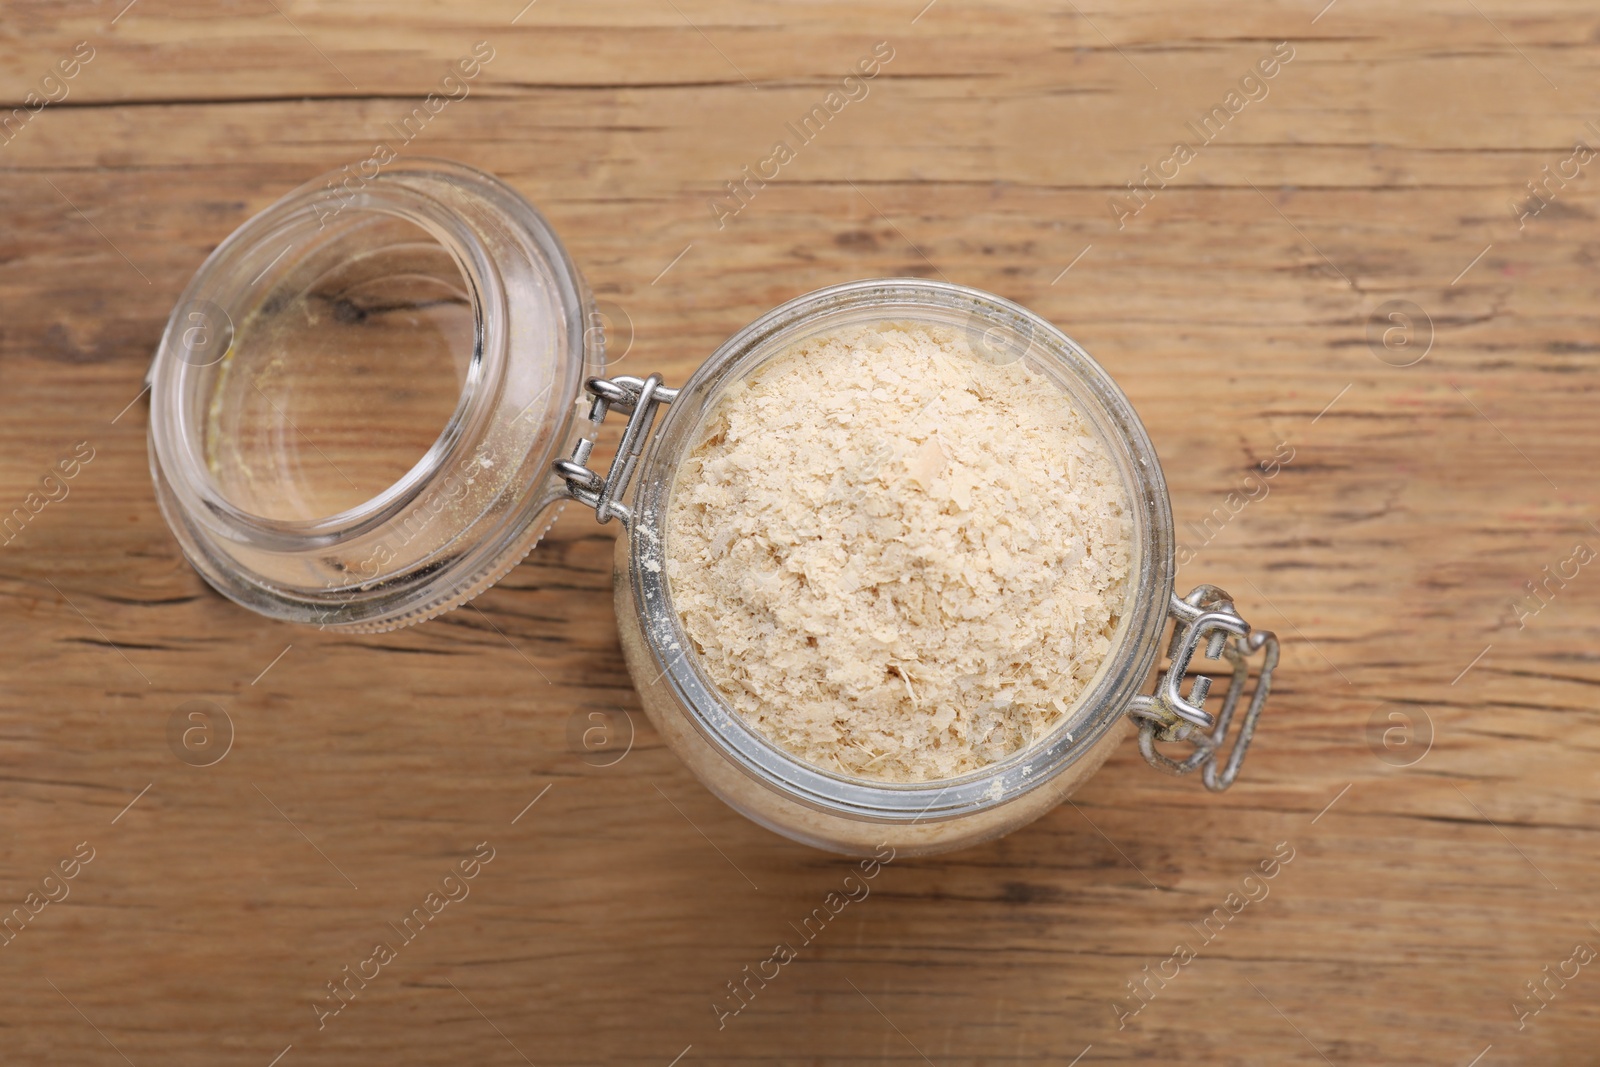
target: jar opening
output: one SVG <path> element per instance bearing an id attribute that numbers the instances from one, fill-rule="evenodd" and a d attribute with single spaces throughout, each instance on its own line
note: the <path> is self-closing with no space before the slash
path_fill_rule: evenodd
<path id="1" fill-rule="evenodd" d="M 259 276 L 253 305 L 234 323 L 231 344 L 196 394 L 206 400 L 200 436 L 203 462 L 222 498 L 249 516 L 286 521 L 323 519 L 357 507 L 407 478 L 441 437 L 462 400 L 480 353 L 478 314 L 470 286 L 451 252 L 426 228 L 379 205 L 347 209 L 322 229 L 309 215 L 283 235 L 286 254 Z"/>
<path id="2" fill-rule="evenodd" d="M 1089 355 L 1043 318 L 1000 298 L 965 287 L 914 279 L 885 279 L 842 284 L 802 296 L 768 313 L 730 338 L 681 388 L 644 458 L 631 533 L 630 587 L 641 612 L 640 631 L 664 683 L 670 686 L 698 732 L 738 770 L 793 800 L 828 813 L 848 812 L 872 819 L 932 821 L 1005 804 L 1059 774 L 1090 752 L 1123 716 L 1127 701 L 1147 677 L 1166 618 L 1173 573 L 1171 514 L 1154 449 L 1125 396 Z M 1108 652 L 1066 715 L 1048 734 L 978 770 L 957 777 L 905 782 L 882 782 L 841 774 L 810 764 L 770 742 L 728 705 L 698 663 L 676 609 L 665 566 L 673 474 L 699 435 L 700 416 L 726 387 L 798 339 L 842 326 L 887 320 L 932 321 L 964 333 L 974 356 L 1003 366 L 1019 360 L 1055 380 L 1106 445 L 1125 489 L 1131 524 L 1131 562 Z"/>
<path id="3" fill-rule="evenodd" d="M 1042 740 L 1063 723 L 1100 665 L 1123 615 L 1132 542 L 1131 497 L 1102 435 L 1014 328 L 911 307 L 909 316 L 861 309 L 837 325 L 807 324 L 795 337 L 761 347 L 709 402 L 674 473 L 665 546 L 669 590 L 702 667 L 749 724 L 800 759 L 848 777 L 883 782 L 946 781 L 991 767 Z"/>

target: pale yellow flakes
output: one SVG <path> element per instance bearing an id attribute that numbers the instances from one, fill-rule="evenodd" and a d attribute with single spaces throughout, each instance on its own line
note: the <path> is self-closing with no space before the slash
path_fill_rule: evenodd
<path id="1" fill-rule="evenodd" d="M 804 761 L 848 775 L 883 781 L 933 781 L 969 773 L 1041 740 L 1065 719 L 1107 655 L 1126 593 L 1130 562 L 1128 503 L 1122 481 L 1104 446 L 1056 383 L 1019 363 L 995 365 L 973 354 L 961 330 L 930 324 L 886 322 L 800 341 L 721 396 L 676 476 L 670 502 L 665 562 L 674 605 L 706 673 L 729 704 L 757 730 Z"/>

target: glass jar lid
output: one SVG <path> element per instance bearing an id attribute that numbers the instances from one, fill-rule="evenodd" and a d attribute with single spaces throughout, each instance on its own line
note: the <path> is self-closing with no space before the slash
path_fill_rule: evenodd
<path id="1" fill-rule="evenodd" d="M 192 564 L 223 595 L 270 617 L 333 628 L 378 631 L 422 621 L 471 599 L 514 567 L 548 529 L 566 492 L 551 465 L 594 428 L 576 406 L 585 379 L 603 370 L 602 337 L 586 328 L 590 298 L 583 280 L 545 219 L 516 192 L 487 174 L 453 163 L 429 160 L 334 172 L 295 190 L 239 227 L 202 265 L 172 312 L 151 368 L 150 459 L 160 507 Z"/>

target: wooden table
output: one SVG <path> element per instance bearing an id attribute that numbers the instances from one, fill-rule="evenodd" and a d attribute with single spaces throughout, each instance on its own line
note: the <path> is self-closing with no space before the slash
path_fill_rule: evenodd
<path id="1" fill-rule="evenodd" d="M 1190 4 L 1172 2 L 743 4 L 694 0 L 461 4 L 32 0 L 7 5 L 0 59 L 7 108 L 57 95 L 0 143 L 0 508 L 23 507 L 55 463 L 93 452 L 0 554 L 0 907 L 40 906 L 0 950 L 0 1062 L 112 1065 L 898 1063 L 1593 1064 L 1600 1019 L 1600 975 L 1574 946 L 1600 946 L 1598 574 L 1577 560 L 1598 548 L 1595 171 L 1574 141 L 1600 139 L 1600 17 L 1577 0 Z M 656 369 L 678 382 L 724 337 L 780 300 L 845 278 L 939 276 L 1011 296 L 1061 324 L 1117 376 L 1157 442 L 1190 561 L 1179 582 L 1215 581 L 1286 641 L 1274 698 L 1238 786 L 1223 795 L 1148 770 L 1131 743 L 1069 804 L 1005 840 L 944 857 L 900 861 L 722 1029 L 713 1005 L 840 882 L 850 863 L 786 842 L 724 807 L 687 774 L 643 719 L 620 658 L 608 596 L 613 529 L 570 513 L 545 545 L 475 606 L 407 631 L 367 638 L 270 623 L 212 594 L 183 561 L 157 510 L 147 473 L 142 375 L 172 303 L 205 254 L 251 214 L 303 180 L 361 159 L 481 40 L 494 50 L 480 77 L 406 148 L 495 171 L 548 213 L 599 296 L 634 335 L 622 372 Z M 319 1031 L 315 1004 L 483 841 L 495 856 L 454 902 Z M 880 43 L 893 57 L 734 217 L 709 206 Z M 206 701 L 223 759 L 192 767 L 169 738 Z M 1273 855 L 1293 854 L 1260 900 L 1226 910 Z M 1281 449 L 1294 455 L 1269 481 L 1257 473 Z"/>

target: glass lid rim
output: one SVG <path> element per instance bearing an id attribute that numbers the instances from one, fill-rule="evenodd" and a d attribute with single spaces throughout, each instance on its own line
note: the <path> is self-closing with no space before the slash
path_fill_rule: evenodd
<path id="1" fill-rule="evenodd" d="M 327 628 L 374 632 L 410 625 L 465 603 L 496 582 L 538 542 L 554 514 L 550 462 L 568 450 L 579 422 L 575 407 L 586 377 L 601 370 L 600 343 L 587 329 L 591 292 L 553 225 L 530 200 L 493 174 L 459 162 L 420 156 L 396 161 L 364 183 L 353 221 L 388 214 L 417 226 L 452 257 L 473 305 L 472 365 L 445 426 L 405 474 L 351 508 L 310 520 L 264 518 L 232 504 L 194 453 L 193 420 L 174 417 L 178 408 L 193 402 L 198 365 L 177 351 L 181 311 L 215 293 L 250 295 L 238 265 L 278 253 L 273 236 L 304 226 L 316 203 L 346 171 L 328 171 L 300 184 L 239 223 L 199 265 L 167 317 L 148 377 L 151 399 L 147 444 L 158 504 L 190 562 L 217 591 L 260 615 Z M 380 575 L 380 583 L 351 580 L 336 586 L 285 584 L 251 567 L 232 546 L 248 545 L 258 555 L 288 559 L 361 537 L 376 536 L 430 501 L 509 416 L 502 410 L 514 367 L 541 351 L 550 366 L 540 372 L 554 387 L 530 440 L 537 448 L 513 455 L 525 475 L 489 492 L 495 503 L 447 528 L 445 564 L 427 563 Z M 522 338 L 530 321 L 548 321 L 552 348 Z M 513 295 L 531 283 L 539 295 L 534 305 Z"/>

